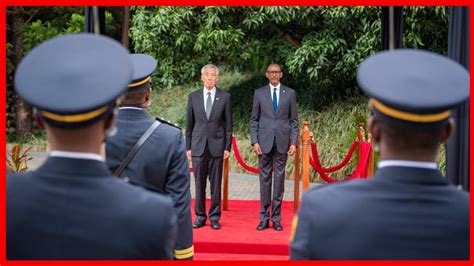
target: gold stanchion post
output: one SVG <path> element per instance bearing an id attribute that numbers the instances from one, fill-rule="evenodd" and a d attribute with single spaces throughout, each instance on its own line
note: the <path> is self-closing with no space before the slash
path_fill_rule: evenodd
<path id="1" fill-rule="evenodd" d="M 365 136 L 364 123 L 356 123 L 358 129 L 357 134 L 357 139 L 358 143 L 357 148 L 357 165 L 359 165 L 362 155 L 361 142 L 365 141 Z"/>
<path id="2" fill-rule="evenodd" d="M 372 141 L 372 137 L 370 133 L 368 135 L 368 141 L 371 145 L 371 149 L 369 155 L 369 156 L 367 164 L 367 168 L 366 173 L 367 173 L 367 177 L 370 178 L 374 176 L 374 163 L 375 159 L 374 148 L 374 144 Z"/>
<path id="3" fill-rule="evenodd" d="M 294 169 L 294 210 L 295 214 L 298 210 L 299 204 L 299 196 L 300 172 L 300 146 L 299 137 L 297 141 L 295 156 L 294 161 L 295 166 Z"/>

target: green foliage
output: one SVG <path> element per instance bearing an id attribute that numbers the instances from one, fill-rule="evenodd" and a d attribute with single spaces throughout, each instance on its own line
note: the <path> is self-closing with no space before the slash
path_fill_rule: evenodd
<path id="1" fill-rule="evenodd" d="M 265 68 L 271 61 L 281 64 L 284 74 L 282 82 L 296 90 L 300 122 L 309 120 L 315 133 L 323 166 L 335 165 L 343 158 L 354 138 L 356 130 L 354 123 L 367 117 L 366 99 L 355 84 L 355 70 L 362 60 L 380 49 L 380 9 L 376 7 L 309 7 L 255 6 L 243 7 L 209 6 L 182 6 L 178 7 L 163 6 L 159 7 L 131 7 L 132 18 L 130 34 L 133 51 L 147 53 L 158 59 L 158 68 L 154 77 L 154 103 L 149 111 L 152 115 L 162 117 L 184 127 L 187 97 L 190 92 L 203 86 L 199 79 L 201 66 L 212 62 L 222 69 L 218 86 L 229 91 L 233 99 L 234 128 L 244 160 L 255 167 L 258 161 L 251 148 L 248 131 L 253 91 L 268 82 L 264 75 Z M 21 13 L 25 21 L 22 30 L 25 36 L 22 49 L 24 54 L 45 39 L 64 33 L 84 31 L 83 7 L 21 7 Z M 447 49 L 448 13 L 446 7 L 404 7 L 405 47 L 421 48 L 445 54 Z M 14 51 L 10 31 L 7 31 L 7 88 L 11 91 L 12 74 L 14 70 Z M 107 32 L 116 31 L 119 27 L 114 21 L 113 14 L 106 12 Z M 242 171 L 235 161 L 231 156 L 231 171 Z M 293 170 L 292 157 L 290 157 L 287 170 L 290 177 Z M 347 170 L 334 175 L 339 179 L 351 171 Z M 7 107 L 11 109 L 11 95 L 8 95 Z"/>
<path id="2" fill-rule="evenodd" d="M 132 7 L 131 11 L 133 14 L 130 32 L 135 52 L 140 53 L 140 52 L 147 53 L 158 59 L 158 67 L 154 81 L 165 87 L 169 88 L 184 80 L 191 81 L 194 77 L 198 76 L 198 72 L 201 66 L 208 62 L 209 57 L 193 50 L 194 42 L 197 38 L 197 34 L 194 23 L 198 18 L 194 16 L 194 11 L 195 7 L 184 7 L 180 8 L 172 7 Z"/>
<path id="3" fill-rule="evenodd" d="M 250 144 L 248 131 L 253 91 L 268 82 L 263 74 L 269 62 L 280 62 L 284 72 L 283 82 L 296 90 L 300 116 L 300 121 L 308 120 L 317 127 L 316 135 L 323 165 L 328 166 L 336 164 L 342 159 L 355 138 L 357 129 L 354 123 L 364 121 L 368 115 L 366 102 L 355 82 L 356 69 L 363 59 L 379 50 L 381 46 L 380 7 L 270 7 L 138 7 L 133 9 L 131 37 L 136 51 L 149 53 L 159 59 L 157 82 L 164 87 L 198 80 L 200 66 L 210 62 L 243 72 L 249 78 L 228 88 L 233 100 L 234 128 L 243 158 L 249 164 L 255 166 L 257 161 Z M 446 53 L 448 10 L 444 7 L 408 7 L 404 9 L 405 25 L 405 46 L 419 48 Z M 180 105 L 176 98 L 166 97 L 170 118 L 177 116 L 176 121 L 183 126 L 186 97 L 184 92 Z M 349 167 L 344 171 L 335 172 L 334 177 L 341 178 L 349 174 L 353 168 Z M 230 162 L 232 171 L 242 171 L 232 156 Z M 287 169 L 290 177 L 294 167 L 290 157 Z"/>
<path id="4" fill-rule="evenodd" d="M 53 37 L 58 35 L 60 30 L 56 27 L 54 27 L 50 21 L 42 22 L 41 20 L 37 20 L 29 24 L 25 24 L 23 27 L 24 36 L 23 47 L 23 51 L 28 51 L 37 45 L 45 40 Z"/>
<path id="5" fill-rule="evenodd" d="M 404 46 L 408 48 L 426 49 L 435 52 L 442 54 L 447 54 L 448 37 L 448 31 L 449 25 L 448 21 L 449 15 L 448 7 L 432 7 L 428 8 L 424 7 L 405 7 L 403 12 L 405 23 L 405 27 Z"/>
<path id="6" fill-rule="evenodd" d="M 46 40 L 62 34 L 84 32 L 84 19 L 83 8 L 69 9 L 63 9 L 53 8 L 51 12 L 60 15 L 51 19 L 50 15 L 43 18 L 43 19 L 37 14 L 38 18 L 30 23 L 23 25 L 22 30 L 24 39 L 23 42 L 23 52 L 27 52 L 40 43 Z M 106 31 L 115 28 L 112 14 L 110 12 L 106 12 Z M 41 10 L 42 12 L 46 12 L 46 10 Z"/>
<path id="7" fill-rule="evenodd" d="M 380 49 L 381 45 L 380 7 L 295 7 L 291 6 L 239 7 L 212 6 L 210 7 L 132 7 L 131 37 L 135 51 L 149 53 L 160 60 L 155 80 L 163 87 L 170 87 L 198 79 L 200 67 L 210 62 L 243 72 L 258 74 L 263 73 L 269 62 L 277 62 L 281 64 L 288 79 L 294 81 L 292 85 L 296 88 L 305 88 L 301 103 L 313 106 L 318 109 L 335 100 L 361 95 L 355 84 L 355 70 L 362 60 Z M 443 7 L 408 7 L 404 9 L 405 23 L 405 46 L 416 47 L 446 53 L 447 27 L 447 9 Z"/>
<path id="8" fill-rule="evenodd" d="M 30 147 L 26 145 L 16 144 L 17 145 L 13 145 L 12 150 L 8 152 L 8 156 L 9 156 L 6 161 L 6 165 L 7 173 L 12 172 L 18 173 L 22 172 L 26 172 L 28 169 L 27 162 L 33 159 L 29 154 L 30 151 L 32 147 Z"/>
<path id="9" fill-rule="evenodd" d="M 6 99 L 6 131 L 7 135 L 9 134 L 13 134 L 14 132 L 14 123 L 13 125 L 14 117 L 14 113 L 12 112 L 14 104 L 13 93 L 11 89 L 10 88 L 11 83 L 7 82 Z M 6 69 L 7 79 L 10 80 L 13 75 L 14 67 L 11 57 L 7 57 L 6 60 Z M 7 55 L 13 54 L 13 46 L 10 42 L 6 44 L 6 49 Z"/>
<path id="10" fill-rule="evenodd" d="M 9 25 L 7 33 L 7 42 L 6 46 L 7 50 L 7 104 L 6 108 L 7 114 L 7 133 L 10 138 L 14 137 L 15 130 L 14 115 L 15 111 L 14 104 L 15 93 L 13 91 L 13 76 L 17 62 L 17 58 L 21 58 L 34 47 L 46 40 L 62 34 L 80 32 L 84 31 L 84 7 L 9 7 L 7 12 Z M 21 43 L 15 43 L 12 21 L 14 16 L 21 19 L 24 23 L 20 25 L 17 33 L 21 36 Z M 111 13 L 106 11 L 106 32 L 112 32 L 116 30 L 117 26 Z M 17 50 L 21 54 L 14 54 Z"/>
<path id="11" fill-rule="evenodd" d="M 185 125 L 185 119 L 188 95 L 195 90 L 202 88 L 202 82 L 197 81 L 183 86 L 177 86 L 171 89 L 165 89 L 167 88 L 160 89 L 155 82 L 153 86 L 153 103 L 148 109 L 148 111 L 151 116 L 163 118 L 172 122 L 184 129 Z M 239 110 L 243 110 L 247 107 L 241 107 L 239 95 L 245 97 L 245 95 L 241 94 L 234 95 L 234 91 L 229 91 L 237 84 L 241 83 L 249 78 L 249 75 L 242 74 L 238 72 L 230 72 L 225 69 L 220 69 L 220 73 L 217 87 L 228 91 L 232 94 L 232 98 L 234 111 L 234 117 L 236 117 L 236 112 L 239 113 Z M 249 116 L 242 120 L 248 119 Z"/>
<path id="12" fill-rule="evenodd" d="M 16 143 L 21 145 L 25 145 L 32 146 L 34 151 L 40 151 L 47 150 L 48 143 L 47 141 L 47 137 L 46 133 L 44 129 L 39 129 L 35 131 L 34 130 L 33 134 L 29 135 L 26 137 L 22 138 L 18 138 L 14 133 L 14 132 L 7 134 L 7 138 L 6 139 L 7 143 Z"/>
<path id="13" fill-rule="evenodd" d="M 379 9 L 375 7 L 358 8 L 348 7 L 321 8 L 322 22 L 321 29 L 305 36 L 303 40 L 302 45 L 295 53 L 288 58 L 287 63 L 290 73 L 304 74 L 317 84 L 322 85 L 328 83 L 324 80 L 332 77 L 343 78 L 347 80 L 353 79 L 354 75 L 354 68 L 366 57 L 378 47 L 380 46 L 380 30 Z"/>

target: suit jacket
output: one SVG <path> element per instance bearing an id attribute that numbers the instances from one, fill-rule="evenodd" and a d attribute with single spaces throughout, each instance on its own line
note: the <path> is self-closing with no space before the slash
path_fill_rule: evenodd
<path id="1" fill-rule="evenodd" d="M 230 94 L 216 87 L 216 92 L 209 120 L 207 119 L 205 111 L 203 93 L 203 89 L 196 90 L 189 95 L 188 100 L 186 126 L 186 149 L 191 151 L 193 156 L 201 156 L 203 153 L 207 144 L 210 154 L 214 157 L 223 157 L 224 150 L 231 151 L 232 129 L 232 120 L 231 101 Z"/>
<path id="2" fill-rule="evenodd" d="M 292 146 L 297 144 L 299 127 L 298 120 L 295 90 L 280 84 L 278 108 L 274 114 L 270 88 L 269 84 L 256 90 L 253 97 L 253 103 L 251 117 L 250 128 L 251 144 L 259 143 L 263 153 L 269 153 L 272 148 L 274 139 L 276 139 L 276 148 L 279 153 L 287 153 L 291 141 Z"/>
<path id="3" fill-rule="evenodd" d="M 192 223 L 190 209 L 191 200 L 189 168 L 185 152 L 184 142 L 181 130 L 162 121 L 136 154 L 120 177 L 129 177 L 140 185 L 163 194 L 171 196 L 178 219 L 178 233 L 175 250 L 179 254 L 193 246 Z M 109 169 L 112 173 L 116 170 L 138 140 L 155 120 L 144 111 L 132 109 L 120 109 L 115 124 L 118 130 L 115 136 L 106 139 L 106 161 Z"/>
<path id="4" fill-rule="evenodd" d="M 135 259 L 172 259 L 174 242 L 176 233 L 176 218 L 173 211 L 171 200 L 155 193 L 150 193 L 139 187 L 132 186 L 111 175 L 104 163 L 94 160 L 51 157 L 37 170 L 21 174 L 15 174 L 7 176 L 7 259 L 106 259 L 110 260 Z"/>
<path id="5" fill-rule="evenodd" d="M 433 260 L 446 259 L 465 260 L 469 259 L 469 194 L 450 185 L 438 170 L 392 166 L 379 169 L 374 179 L 351 181 L 312 189 L 304 195 L 300 212 L 295 236 L 291 246 L 291 259 L 352 260 L 379 259 L 387 260 L 398 259 L 416 259 Z"/>

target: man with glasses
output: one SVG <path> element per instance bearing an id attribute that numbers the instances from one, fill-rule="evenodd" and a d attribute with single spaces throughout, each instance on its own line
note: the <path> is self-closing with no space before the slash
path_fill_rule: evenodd
<path id="1" fill-rule="evenodd" d="M 298 136 L 298 120 L 295 91 L 279 82 L 283 75 L 279 64 L 270 64 L 267 69 L 266 76 L 270 83 L 254 91 L 250 127 L 251 143 L 259 159 L 259 172 L 261 205 L 260 212 L 260 222 L 256 229 L 260 231 L 269 228 L 269 221 L 271 217 L 274 230 L 282 231 L 281 218 L 281 205 L 284 191 L 285 169 L 288 156 L 295 153 Z M 273 199 L 271 199 L 272 191 L 272 172 L 274 172 L 273 193 Z M 270 205 L 272 210 L 270 215 Z"/>

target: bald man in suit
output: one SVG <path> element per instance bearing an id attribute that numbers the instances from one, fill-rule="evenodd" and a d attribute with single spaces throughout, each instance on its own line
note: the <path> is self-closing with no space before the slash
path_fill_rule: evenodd
<path id="1" fill-rule="evenodd" d="M 293 155 L 295 151 L 298 137 L 298 119 L 296 101 L 296 95 L 294 90 L 280 83 L 283 75 L 279 64 L 270 64 L 267 69 L 266 76 L 270 83 L 258 89 L 254 92 L 250 128 L 251 142 L 255 152 L 258 156 L 260 173 L 259 172 L 261 204 L 260 215 L 260 222 L 256 229 L 259 231 L 269 227 L 269 221 L 271 217 L 274 230 L 280 231 L 284 230 L 281 224 L 281 205 L 284 191 L 285 169 L 288 155 Z M 272 173 L 274 170 L 273 191 L 273 199 L 271 199 L 272 191 Z M 272 210 L 270 218 L 270 206 Z"/>

